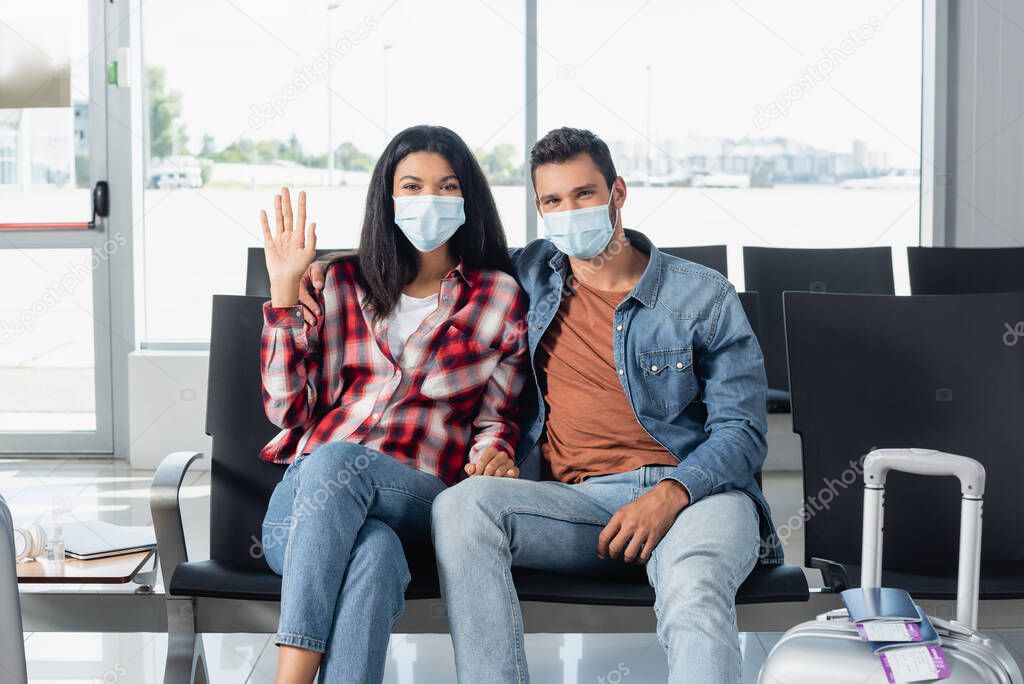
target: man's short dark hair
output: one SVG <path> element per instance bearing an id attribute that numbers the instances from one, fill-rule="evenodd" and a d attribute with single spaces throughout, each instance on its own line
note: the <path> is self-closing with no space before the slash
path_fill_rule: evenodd
<path id="1" fill-rule="evenodd" d="M 617 176 L 608 145 L 590 130 L 565 127 L 550 131 L 533 146 L 530 153 L 530 163 L 531 179 L 535 181 L 535 170 L 543 164 L 565 162 L 582 153 L 588 154 L 600 170 L 610 190 Z"/>

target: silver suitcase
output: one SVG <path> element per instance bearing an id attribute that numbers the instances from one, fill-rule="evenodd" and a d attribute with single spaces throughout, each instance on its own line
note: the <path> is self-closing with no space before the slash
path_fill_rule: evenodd
<path id="1" fill-rule="evenodd" d="M 872 451 L 864 460 L 865 485 L 862 560 L 862 587 L 880 587 L 884 487 L 887 471 L 894 470 L 924 475 L 955 476 L 960 480 L 962 496 L 956 616 L 954 622 L 930 618 L 942 641 L 942 648 L 949 666 L 949 678 L 936 681 L 951 684 L 1024 684 L 1021 671 L 1004 645 L 977 632 L 982 510 L 985 472 L 980 463 L 967 457 L 920 449 L 884 449 Z M 820 615 L 787 631 L 770 652 L 759 674 L 758 684 L 888 684 L 878 657 L 859 636 L 843 608 Z"/>

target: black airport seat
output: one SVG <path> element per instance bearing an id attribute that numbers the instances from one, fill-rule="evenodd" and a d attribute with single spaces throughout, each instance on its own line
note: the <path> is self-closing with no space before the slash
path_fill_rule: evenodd
<path id="1" fill-rule="evenodd" d="M 701 246 L 670 247 L 660 248 L 663 252 L 714 269 L 728 279 L 727 245 L 703 245 Z"/>
<path id="2" fill-rule="evenodd" d="M 262 521 L 272 490 L 284 472 L 284 467 L 259 460 L 257 453 L 278 430 L 266 419 L 262 405 L 259 354 L 263 297 L 215 295 L 213 307 L 206 431 L 213 437 L 212 455 L 210 560 L 186 562 L 177 565 L 168 585 L 172 595 L 278 600 L 281 579 L 266 566 L 260 545 Z M 524 600 L 615 605 L 653 605 L 653 594 L 640 567 L 632 576 L 616 580 L 564 575 L 516 569 L 517 589 Z M 809 594 L 803 570 L 795 565 L 755 569 L 739 591 L 738 603 L 758 603 L 778 601 L 807 601 Z M 407 598 L 429 598 L 439 596 L 432 550 L 426 548 L 407 551 L 413 577 Z"/>
<path id="3" fill-rule="evenodd" d="M 632 580 L 613 580 L 583 576 L 566 576 L 524 568 L 514 568 L 513 575 L 520 600 L 595 605 L 624 606 L 654 606 L 654 592 L 639 567 Z M 208 560 L 184 563 L 176 567 L 171 584 L 171 593 L 180 595 L 264 601 L 280 600 L 281 577 L 269 570 L 255 570 L 220 561 Z M 737 602 L 743 604 L 807 601 L 809 588 L 803 571 L 797 566 L 783 565 L 760 569 L 748 576 L 738 591 Z M 409 558 L 413 567 L 412 578 L 406 592 L 406 600 L 439 598 L 440 593 L 432 557 L 428 557 L 431 565 Z"/>
<path id="4" fill-rule="evenodd" d="M 911 294 L 968 294 L 1024 291 L 1024 247 L 986 248 L 925 247 L 907 247 Z"/>
<path id="5" fill-rule="evenodd" d="M 748 321 L 755 336 L 759 338 L 760 334 L 760 319 L 759 296 L 757 292 L 746 291 L 737 293 L 742 307 L 748 319 Z"/>
<path id="6" fill-rule="evenodd" d="M 940 575 L 885 570 L 883 575 L 885 586 L 905 588 L 911 591 L 915 597 L 922 599 L 947 600 L 956 597 L 957 578 L 955 573 Z M 980 577 L 980 597 L 986 600 L 1017 599 L 1024 598 L 1024 581 L 1021 577 L 1021 570 L 1019 565 L 1016 569 L 994 570 Z M 814 566 L 822 572 L 825 585 L 837 589 L 860 586 L 861 565 L 854 563 L 835 563 L 821 559 L 814 559 Z"/>
<path id="7" fill-rule="evenodd" d="M 1024 319 L 1024 293 L 894 297 L 786 292 L 785 311 L 794 428 L 803 442 L 805 565 L 821 569 L 827 584 L 837 590 L 859 585 L 863 494 L 860 459 L 874 448 L 916 447 L 966 455 L 979 461 L 987 471 L 980 585 L 982 599 L 1024 598 L 1024 501 L 1019 492 L 1024 478 L 1024 350 L 1024 346 L 1006 338 L 1006 327 Z M 955 478 L 921 478 L 894 471 L 887 477 L 882 585 L 901 587 L 922 598 L 949 599 L 955 598 L 961 496 Z"/>
<path id="8" fill-rule="evenodd" d="M 789 384 L 787 374 L 785 333 L 783 315 L 782 294 L 786 291 L 799 291 L 841 293 L 894 294 L 891 247 L 805 249 L 799 248 L 743 247 L 745 290 L 759 292 L 761 334 L 759 338 L 764 356 L 769 390 L 768 411 L 774 413 L 784 413 L 790 410 Z"/>

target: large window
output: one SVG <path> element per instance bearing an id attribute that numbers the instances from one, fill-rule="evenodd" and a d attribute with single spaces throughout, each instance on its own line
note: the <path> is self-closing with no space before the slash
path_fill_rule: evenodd
<path id="1" fill-rule="evenodd" d="M 666 0 L 639 2 L 539 2 L 539 134 L 561 125 L 589 127 L 610 143 L 619 172 L 629 180 L 630 192 L 624 223 L 647 233 L 659 246 L 726 244 L 730 247 L 731 279 L 741 286 L 740 249 L 743 245 L 794 247 L 893 245 L 898 291 L 907 292 L 904 246 L 918 244 L 922 1 L 872 0 L 853 2 L 681 2 Z"/>
<path id="2" fill-rule="evenodd" d="M 476 152 L 488 173 L 512 242 L 522 242 L 525 193 L 523 182 L 524 32 L 521 0 L 424 3 L 345 0 L 302 0 L 289 3 L 151 0 L 141 7 L 148 130 L 145 165 L 144 230 L 145 340 L 208 339 L 211 294 L 243 292 L 246 248 L 262 245 L 257 212 L 272 205 L 273 194 L 284 184 L 308 190 L 310 217 L 318 222 L 319 247 L 349 248 L 357 244 L 369 172 L 387 141 L 402 128 L 417 123 L 444 124 L 459 133 Z"/>
<path id="3" fill-rule="evenodd" d="M 282 184 L 306 189 L 323 248 L 356 245 L 369 172 L 390 135 L 415 122 L 441 123 L 455 129 L 474 148 L 490 177 L 510 240 L 520 245 L 526 227 L 525 123 L 536 114 L 540 135 L 561 124 L 591 128 L 608 141 L 631 190 L 625 223 L 645 231 L 660 245 L 729 244 L 733 280 L 742 287 L 741 245 L 814 246 L 892 245 L 897 250 L 918 242 L 922 0 L 849 2 L 725 3 L 539 1 L 537 36 L 527 30 L 523 0 L 461 0 L 443 3 L 409 3 L 390 0 L 300 0 L 292 3 L 152 0 L 142 7 L 146 134 L 144 220 L 144 340 L 203 340 L 208 337 L 210 294 L 243 292 L 246 248 L 261 245 L 257 214 Z M 526 96 L 526 48 L 538 54 L 537 92 Z M 904 259 L 894 259 L 899 291 L 907 291 Z"/>

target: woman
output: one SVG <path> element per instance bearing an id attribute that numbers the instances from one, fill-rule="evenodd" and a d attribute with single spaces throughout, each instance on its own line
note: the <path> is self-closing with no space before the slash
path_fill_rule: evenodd
<path id="1" fill-rule="evenodd" d="M 435 496 L 464 472 L 516 477 L 513 455 L 519 436 L 514 413 L 525 372 L 526 344 L 517 324 L 525 314 L 525 300 L 512 276 L 502 227 L 486 179 L 467 146 L 455 133 L 443 127 L 416 126 L 399 133 L 386 147 L 371 176 L 358 254 L 330 264 L 319 299 L 321 314 L 313 324 L 305 322 L 298 300 L 300 279 L 315 256 L 315 223 L 306 231 L 306 198 L 300 193 L 295 217 L 287 188 L 275 198 L 276 231 L 271 231 L 266 212 L 261 212 L 272 301 L 265 303 L 262 348 L 263 397 L 268 418 L 283 429 L 260 453 L 265 460 L 289 464 L 270 501 L 263 526 L 264 553 L 270 568 L 283 576 L 277 682 L 312 682 L 318 667 L 325 682 L 381 682 L 389 635 L 404 606 L 403 596 L 410 577 L 402 544 L 425 544 L 430 538 L 430 505 Z"/>

